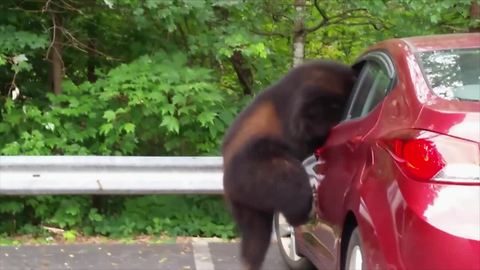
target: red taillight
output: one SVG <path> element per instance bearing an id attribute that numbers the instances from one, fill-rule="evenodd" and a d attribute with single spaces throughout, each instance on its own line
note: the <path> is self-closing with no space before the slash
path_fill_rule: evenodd
<path id="1" fill-rule="evenodd" d="M 392 155 L 395 161 L 405 174 L 417 180 L 424 181 L 457 182 L 455 183 L 480 184 L 480 157 L 479 144 L 474 142 L 426 131 L 414 130 L 400 132 L 390 137 L 394 138 L 385 140 L 383 144 Z"/>
<path id="2" fill-rule="evenodd" d="M 428 180 L 432 178 L 444 168 L 445 164 L 441 154 L 438 151 L 434 143 L 426 139 L 411 139 L 407 140 L 395 139 L 393 142 L 393 150 L 397 158 L 401 165 L 407 173 L 416 178 L 422 180 Z"/>

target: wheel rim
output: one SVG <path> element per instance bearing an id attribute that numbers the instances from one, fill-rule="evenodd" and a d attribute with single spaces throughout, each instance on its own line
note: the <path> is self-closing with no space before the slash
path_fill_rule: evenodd
<path id="1" fill-rule="evenodd" d="M 282 214 L 278 214 L 278 223 L 277 232 L 278 236 L 277 238 L 280 242 L 283 250 L 288 257 L 293 261 L 298 261 L 302 258 L 301 257 L 297 255 L 295 240 L 295 238 L 294 227 L 290 226 Z"/>
<path id="2" fill-rule="evenodd" d="M 348 270 L 362 270 L 363 259 L 362 256 L 362 252 L 359 245 L 355 245 L 353 248 L 349 259 Z"/>

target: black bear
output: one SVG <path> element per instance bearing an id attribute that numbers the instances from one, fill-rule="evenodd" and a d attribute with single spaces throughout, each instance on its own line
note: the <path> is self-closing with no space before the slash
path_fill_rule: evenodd
<path id="1" fill-rule="evenodd" d="M 316 60 L 302 65 L 292 70 L 281 80 L 258 95 L 251 104 L 244 109 L 235 120 L 226 134 L 222 145 L 224 194 L 240 233 L 241 239 L 241 257 L 248 270 L 260 269 L 269 245 L 272 229 L 273 216 L 276 211 L 282 213 L 291 225 L 297 226 L 307 222 L 312 202 L 312 193 L 308 177 L 301 162 L 319 146 L 323 144 L 331 128 L 340 121 L 355 79 L 354 71 L 348 66 L 336 62 Z"/>

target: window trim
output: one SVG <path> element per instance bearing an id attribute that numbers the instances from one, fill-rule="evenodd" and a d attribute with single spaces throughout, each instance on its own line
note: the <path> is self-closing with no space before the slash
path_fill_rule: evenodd
<path id="1" fill-rule="evenodd" d="M 342 122 L 352 120 L 364 118 L 369 113 L 355 117 L 352 117 L 351 114 L 354 104 L 357 99 L 360 89 L 360 84 L 361 86 L 365 77 L 363 72 L 364 68 L 364 65 L 370 62 L 375 62 L 387 72 L 387 75 L 390 80 L 389 85 L 385 94 L 386 96 L 396 85 L 397 81 L 396 70 L 392 60 L 389 54 L 382 50 L 368 52 L 359 58 L 352 66 L 352 68 L 358 71 L 359 80 L 355 85 L 352 93 L 347 104 L 347 109 L 344 114 Z"/>

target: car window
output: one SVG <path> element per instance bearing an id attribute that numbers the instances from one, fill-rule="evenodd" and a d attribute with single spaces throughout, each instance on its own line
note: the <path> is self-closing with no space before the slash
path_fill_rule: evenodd
<path id="1" fill-rule="evenodd" d="M 453 100 L 480 101 L 480 48 L 474 49 L 460 49 L 446 50 L 430 51 L 418 53 L 418 57 L 425 77 L 434 93 L 443 98 Z"/>
<path id="2" fill-rule="evenodd" d="M 383 98 L 389 89 L 391 80 L 386 69 L 380 64 L 374 61 L 367 61 L 361 70 L 357 84 L 354 88 L 354 90 L 350 108 L 346 118 L 351 119 L 361 117 L 369 113 Z"/>

